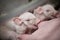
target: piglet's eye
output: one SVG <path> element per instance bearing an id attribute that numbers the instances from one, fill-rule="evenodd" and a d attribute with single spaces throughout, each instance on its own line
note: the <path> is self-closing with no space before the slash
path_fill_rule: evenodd
<path id="1" fill-rule="evenodd" d="M 50 10 L 46 10 L 46 12 L 50 12 Z"/>
<path id="2" fill-rule="evenodd" d="M 31 21 L 29 19 L 25 21 Z"/>

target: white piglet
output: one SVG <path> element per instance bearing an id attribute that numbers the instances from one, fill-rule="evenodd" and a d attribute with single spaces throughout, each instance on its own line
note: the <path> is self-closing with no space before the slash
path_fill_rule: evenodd
<path id="1" fill-rule="evenodd" d="M 7 24 L 7 26 L 8 26 L 12 29 L 14 30 L 15 29 L 18 34 L 24 34 L 27 28 L 34 29 L 38 27 L 36 27 L 30 23 L 29 22 L 34 19 L 36 18 L 33 14 L 29 12 L 26 12 L 24 13 L 18 17 L 14 18 L 14 19 L 9 21 Z"/>

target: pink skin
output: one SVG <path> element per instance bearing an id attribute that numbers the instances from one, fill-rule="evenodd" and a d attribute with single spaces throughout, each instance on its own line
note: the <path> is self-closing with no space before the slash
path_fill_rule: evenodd
<path id="1" fill-rule="evenodd" d="M 38 26 L 39 28 L 33 33 L 29 35 L 30 34 L 25 34 L 20 36 L 21 39 L 22 37 L 22 40 L 59 40 L 60 39 L 59 35 L 60 37 L 60 18 L 55 18 L 57 19 L 51 19 L 53 20 L 41 22 Z"/>

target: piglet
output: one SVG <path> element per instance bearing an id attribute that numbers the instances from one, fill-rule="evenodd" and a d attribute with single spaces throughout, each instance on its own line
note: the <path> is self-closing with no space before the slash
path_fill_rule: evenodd
<path id="1" fill-rule="evenodd" d="M 7 26 L 11 26 L 9 27 L 14 30 L 15 29 L 17 33 L 22 34 L 24 34 L 27 28 L 32 29 L 36 29 L 37 27 L 30 23 L 31 21 L 32 20 L 36 18 L 33 14 L 29 12 L 26 12 L 22 14 L 18 17 L 13 18 L 13 19 L 8 22 L 7 21 Z"/>
<path id="2" fill-rule="evenodd" d="M 48 4 L 41 6 L 35 9 L 34 11 L 34 15 L 41 21 L 51 19 L 56 18 L 56 14 L 59 14 L 57 12 L 59 11 L 56 11 L 52 5 Z M 38 22 L 37 21 L 37 23 L 38 23 Z"/>

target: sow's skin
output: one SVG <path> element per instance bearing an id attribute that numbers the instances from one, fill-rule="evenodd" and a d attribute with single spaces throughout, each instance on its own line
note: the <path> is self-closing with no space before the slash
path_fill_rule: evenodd
<path id="1" fill-rule="evenodd" d="M 30 34 L 25 34 L 20 36 L 21 40 L 60 40 L 60 18 L 55 18 L 57 19 L 53 19 L 49 21 L 41 22 L 38 26 L 39 28 L 33 33 L 29 35 Z"/>

